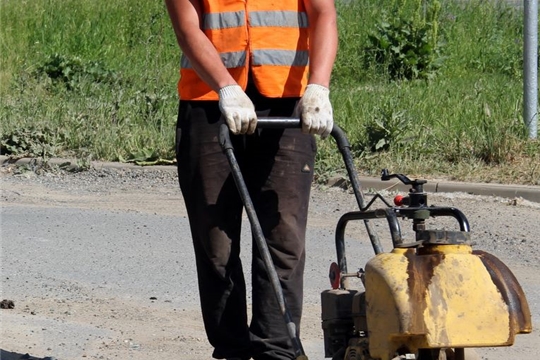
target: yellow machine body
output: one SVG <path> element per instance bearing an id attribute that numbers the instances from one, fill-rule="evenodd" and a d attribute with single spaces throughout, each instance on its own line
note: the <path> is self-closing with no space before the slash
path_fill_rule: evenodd
<path id="1" fill-rule="evenodd" d="M 430 245 L 414 249 L 396 248 L 392 252 L 379 254 L 368 262 L 365 269 L 366 311 L 370 356 L 384 360 L 391 359 L 398 350 L 405 348 L 413 353 L 422 348 L 487 347 L 513 345 L 515 334 L 532 332 L 530 311 L 522 289 L 509 269 L 493 255 L 480 251 L 473 251 L 469 245 L 446 245 Z"/>

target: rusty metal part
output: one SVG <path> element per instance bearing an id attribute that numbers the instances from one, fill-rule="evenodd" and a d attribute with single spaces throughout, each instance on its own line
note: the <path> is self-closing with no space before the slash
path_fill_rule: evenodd
<path id="1" fill-rule="evenodd" d="M 531 313 L 524 292 L 516 278 L 507 266 L 501 261 L 493 255 L 481 250 L 476 250 L 472 253 L 481 259 L 490 275 L 492 280 L 496 285 L 503 297 L 505 302 L 508 306 L 510 319 L 511 329 L 516 333 L 530 333 L 532 329 Z"/>
<path id="2" fill-rule="evenodd" d="M 385 360 L 390 360 L 399 348 L 405 347 L 413 353 L 421 349 L 505 346 L 512 345 L 516 334 L 530 332 L 532 327 L 530 312 L 522 289 L 508 268 L 494 256 L 483 252 L 473 252 L 471 246 L 464 244 L 426 244 L 416 249 L 395 248 L 391 253 L 380 254 L 368 262 L 365 271 L 366 302 L 371 356 Z M 459 349 L 454 356 L 462 356 Z"/>

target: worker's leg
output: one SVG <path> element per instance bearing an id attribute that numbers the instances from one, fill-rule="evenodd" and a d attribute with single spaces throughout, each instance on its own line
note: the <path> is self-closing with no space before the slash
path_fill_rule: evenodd
<path id="1" fill-rule="evenodd" d="M 300 130 L 280 130 L 262 129 L 253 136 L 247 137 L 246 165 L 249 164 L 248 182 L 254 204 L 274 262 L 287 304 L 297 328 L 299 329 L 302 311 L 303 291 L 303 276 L 305 260 L 305 232 L 310 191 L 313 175 L 313 169 L 316 150 L 315 140 L 313 136 L 302 134 Z M 259 252 L 254 245 L 254 257 L 252 267 L 253 305 L 253 315 L 250 328 L 254 347 L 254 359 L 259 360 L 282 359 L 295 359 L 291 342 L 272 287 Z M 280 100 L 281 102 L 268 101 L 268 107 L 272 110 L 262 115 L 281 116 L 291 116 L 295 101 Z M 254 101 L 260 110 L 266 102 Z"/>
<path id="2" fill-rule="evenodd" d="M 246 290 L 240 258 L 240 234 L 242 205 L 232 177 L 230 173 L 230 168 L 217 139 L 220 115 L 217 102 L 183 102 L 180 107 L 177 132 L 177 152 L 179 180 L 188 213 L 195 252 L 200 298 L 203 317 L 208 339 L 215 349 L 213 356 L 217 358 L 250 357 L 250 347 L 246 308 Z"/>

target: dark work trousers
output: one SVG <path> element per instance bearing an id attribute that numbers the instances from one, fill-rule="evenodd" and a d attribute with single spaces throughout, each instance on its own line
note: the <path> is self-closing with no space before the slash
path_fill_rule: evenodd
<path id="1" fill-rule="evenodd" d="M 294 355 L 288 333 L 262 259 L 254 241 L 251 269 L 252 291 L 252 318 L 248 326 L 246 287 L 242 265 L 239 256 L 243 205 L 234 182 L 228 162 L 218 142 L 218 128 L 223 122 L 217 101 L 180 101 L 177 131 L 177 155 L 179 180 L 189 219 L 195 253 L 201 306 L 207 336 L 214 349 L 214 358 L 292 359 Z M 299 129 L 259 129 L 252 135 L 231 135 L 236 157 L 239 163 L 270 251 L 287 303 L 296 326 L 300 328 L 303 294 L 303 276 L 305 261 L 305 233 L 316 146 L 314 136 L 303 134 Z M 258 116 L 291 117 L 298 98 L 272 99 L 261 96 L 251 85 L 246 91 L 254 103 Z"/>

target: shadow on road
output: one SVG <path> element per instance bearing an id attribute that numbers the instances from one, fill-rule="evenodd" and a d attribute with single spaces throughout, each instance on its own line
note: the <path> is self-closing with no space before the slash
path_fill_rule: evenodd
<path id="1" fill-rule="evenodd" d="M 25 354 L 16 353 L 7 351 L 2 349 L 0 349 L 0 359 L 3 360 L 57 360 L 53 357 L 45 357 L 43 358 L 31 356 L 31 355 L 27 353 Z"/>

